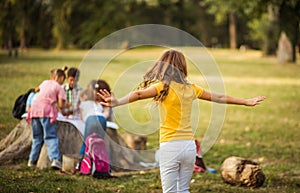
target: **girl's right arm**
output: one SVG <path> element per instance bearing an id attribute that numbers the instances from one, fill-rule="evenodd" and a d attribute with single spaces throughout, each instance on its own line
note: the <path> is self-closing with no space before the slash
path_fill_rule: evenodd
<path id="1" fill-rule="evenodd" d="M 101 102 L 101 105 L 112 107 L 114 107 L 122 105 L 129 103 L 135 102 L 136 101 L 155 97 L 157 94 L 156 88 L 153 86 L 150 87 L 142 90 L 140 90 L 132 91 L 125 96 L 119 99 L 115 98 L 115 97 L 113 93 L 111 94 L 106 90 L 100 90 L 99 93 L 96 93 L 106 102 Z"/>

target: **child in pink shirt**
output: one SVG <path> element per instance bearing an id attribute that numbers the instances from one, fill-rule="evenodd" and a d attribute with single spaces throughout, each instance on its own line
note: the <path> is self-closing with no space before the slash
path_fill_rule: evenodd
<path id="1" fill-rule="evenodd" d="M 51 72 L 50 80 L 46 80 L 41 83 L 38 88 L 39 92 L 38 96 L 34 101 L 30 109 L 28 118 L 31 119 L 33 137 L 32 146 L 29 158 L 28 165 L 30 167 L 35 166 L 37 162 L 43 142 L 46 144 L 49 158 L 51 162 L 51 167 L 55 169 L 61 169 L 61 158 L 59 148 L 59 141 L 56 132 L 56 125 L 55 121 L 57 117 L 57 113 L 56 103 L 61 110 L 64 106 L 64 102 L 66 99 L 66 95 L 64 90 L 61 85 L 62 85 L 66 77 L 64 70 L 60 69 L 52 69 Z"/>

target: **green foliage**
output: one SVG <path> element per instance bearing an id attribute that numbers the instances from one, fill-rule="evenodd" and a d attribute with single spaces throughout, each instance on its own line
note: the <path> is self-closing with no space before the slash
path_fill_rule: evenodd
<path id="1" fill-rule="evenodd" d="M 35 0 L 17 1 L 7 0 L 3 0 L 0 4 L 2 12 L 0 12 L 0 39 L 2 47 L 7 47 L 10 39 L 17 48 L 24 39 L 27 46 L 31 47 L 54 48 L 60 49 L 71 48 L 90 48 L 98 41 L 109 34 L 127 27 L 140 24 L 163 24 L 179 28 L 193 35 L 197 38 L 205 45 L 212 47 L 228 47 L 228 27 L 227 25 L 229 12 L 235 13 L 237 20 L 238 45 L 246 44 L 253 48 L 258 48 L 257 43 L 263 39 L 252 39 L 253 36 L 257 38 L 261 36 L 252 35 L 253 31 L 249 34 L 248 24 L 253 20 L 260 21 L 260 15 L 267 12 L 267 6 L 271 3 L 279 4 L 283 2 L 282 0 L 272 1 L 242 1 L 232 0 L 228 1 L 214 0 L 174 0 L 152 1 L 122 0 L 93 0 L 88 2 L 84 2 L 80 0 L 68 0 L 64 1 L 54 0 L 45 1 Z M 294 5 L 297 1 L 287 1 L 286 5 L 291 6 L 296 9 L 298 5 Z M 291 16 L 299 17 L 295 11 L 290 11 Z M 287 21 L 288 17 L 284 17 L 282 21 Z M 268 33 L 265 31 L 260 31 L 260 33 Z"/>
<path id="2" fill-rule="evenodd" d="M 56 0 L 52 0 L 52 4 L 51 8 L 52 8 L 53 21 L 54 25 L 52 31 L 53 29 L 53 36 L 55 39 L 56 45 L 56 49 L 58 49 L 67 48 L 67 44 L 70 42 L 69 38 L 71 34 L 70 33 L 70 24 L 71 6 L 70 8 L 71 1 L 68 0 L 64 1 Z"/>
<path id="3" fill-rule="evenodd" d="M 230 0 L 226 1 L 220 0 L 202 0 L 202 4 L 208 7 L 208 12 L 211 14 L 215 15 L 215 19 L 217 23 L 223 23 L 227 21 L 227 17 L 230 12 L 234 13 L 242 18 L 243 17 L 255 16 L 258 13 L 254 13 L 256 12 L 258 7 L 261 3 L 261 1 L 244 1 Z"/>
<path id="4" fill-rule="evenodd" d="M 114 1 L 101 1 L 93 1 L 93 3 L 82 4 L 81 1 L 78 1 L 73 3 L 74 12 L 72 16 L 79 20 L 78 26 L 74 26 L 75 30 L 79 32 L 76 38 L 80 47 L 87 48 L 91 47 L 95 44 L 102 38 L 112 33 L 125 27 L 128 21 L 127 17 L 126 6 L 124 1 L 112 0 Z M 81 13 L 80 18 L 75 14 Z M 94 8 L 97 7 L 97 9 Z"/>

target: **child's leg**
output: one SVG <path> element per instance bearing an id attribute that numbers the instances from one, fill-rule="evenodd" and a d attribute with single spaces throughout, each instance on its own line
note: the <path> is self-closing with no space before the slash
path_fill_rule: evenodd
<path id="1" fill-rule="evenodd" d="M 51 124 L 50 122 L 50 118 L 41 118 L 44 131 L 44 140 L 46 144 L 47 148 L 48 154 L 50 161 L 57 160 L 61 160 L 59 145 L 59 140 L 57 136 L 56 129 L 56 124 L 55 122 Z"/>
<path id="2" fill-rule="evenodd" d="M 195 141 L 196 147 L 196 160 L 195 165 L 200 167 L 203 168 L 204 172 L 206 169 L 206 167 L 202 158 L 202 154 L 200 142 L 196 139 Z"/>
<path id="3" fill-rule="evenodd" d="M 98 126 L 98 133 L 102 138 L 103 139 L 104 139 L 106 131 L 106 124 L 107 126 L 106 122 L 106 118 L 103 116 L 97 116 L 98 124 L 99 128 Z M 100 122 L 100 125 L 99 124 Z"/>
<path id="4" fill-rule="evenodd" d="M 86 138 L 91 134 L 93 133 L 97 133 L 104 139 L 106 128 L 106 121 L 105 117 L 101 116 L 89 116 L 86 121 L 85 125 L 84 136 L 83 142 L 80 151 L 80 155 L 84 155 L 85 147 L 86 147 L 85 142 Z"/>
<path id="5" fill-rule="evenodd" d="M 86 148 L 85 141 L 83 141 L 79 154 L 82 155 L 84 155 L 85 149 Z"/>
<path id="6" fill-rule="evenodd" d="M 36 161 L 38 160 L 40 153 L 41 148 L 43 144 L 43 129 L 39 118 L 32 118 L 32 134 L 33 138 L 31 151 L 29 156 L 29 160 Z"/>
<path id="7" fill-rule="evenodd" d="M 189 142 L 187 142 L 181 147 L 184 147 L 184 152 L 180 155 L 182 155 L 180 161 L 179 179 L 178 182 L 178 192 L 189 192 L 190 182 L 193 173 L 195 160 L 196 156 L 196 149 L 195 145 L 193 141 Z"/>
<path id="8" fill-rule="evenodd" d="M 179 174 L 179 163 L 178 159 L 179 155 L 178 154 L 178 150 L 174 149 L 174 147 L 167 142 L 168 143 L 162 143 L 160 146 L 159 154 L 159 159 L 160 173 L 162 186 L 163 192 L 177 192 L 177 182 Z M 167 145 L 162 145 L 162 144 L 166 144 Z"/>
<path id="9" fill-rule="evenodd" d="M 90 134 L 95 133 L 99 134 L 103 139 L 104 139 L 106 128 L 106 121 L 105 117 L 101 116 L 96 116 L 97 115 L 93 116 L 89 116 L 86 121 L 85 130 L 84 139 L 86 139 Z"/>
<path id="10" fill-rule="evenodd" d="M 160 148 L 159 153 L 160 155 L 159 160 L 161 180 L 162 184 L 163 192 L 189 192 L 189 186 L 193 171 L 194 167 L 196 152 L 196 148 L 195 144 L 193 140 L 180 140 L 176 141 L 166 142 L 160 144 Z"/>
<path id="11" fill-rule="evenodd" d="M 89 135 L 90 135 L 92 131 L 90 131 L 90 126 L 89 126 L 91 119 L 87 119 L 85 125 L 85 127 L 84 132 L 82 145 L 79 153 L 80 155 L 84 155 L 85 150 L 86 146 L 85 141 L 88 136 Z"/>

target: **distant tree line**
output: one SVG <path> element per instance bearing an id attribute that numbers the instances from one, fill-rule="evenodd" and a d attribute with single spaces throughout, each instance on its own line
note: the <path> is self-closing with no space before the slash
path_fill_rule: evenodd
<path id="1" fill-rule="evenodd" d="M 300 24 L 300 0 L 258 0 L 252 1 L 230 0 L 91 0 L 87 1 L 77 0 L 1 0 L 0 5 L 0 43 L 3 49 L 9 49 L 16 47 L 22 50 L 31 47 L 64 49 L 72 47 L 83 49 L 89 48 L 102 38 L 111 33 L 124 28 L 140 24 L 162 24 L 172 26 L 188 32 L 197 38 L 207 47 L 227 47 L 234 49 L 244 46 L 255 49 L 262 49 L 265 55 L 275 54 L 280 33 L 285 31 L 293 46 L 293 61 L 296 61 L 296 48 L 299 44 Z"/>

